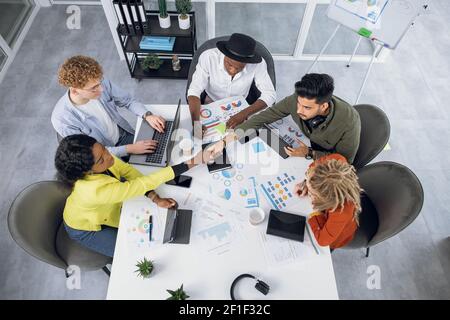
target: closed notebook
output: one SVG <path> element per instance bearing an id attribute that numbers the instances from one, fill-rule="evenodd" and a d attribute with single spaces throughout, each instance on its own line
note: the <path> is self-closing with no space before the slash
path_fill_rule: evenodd
<path id="1" fill-rule="evenodd" d="M 270 212 L 267 229 L 267 234 L 269 234 L 289 239 L 298 241 L 303 242 L 304 238 L 304 234 L 305 228 L 306 218 L 303 216 L 293 214 L 275 210 L 271 210 Z"/>

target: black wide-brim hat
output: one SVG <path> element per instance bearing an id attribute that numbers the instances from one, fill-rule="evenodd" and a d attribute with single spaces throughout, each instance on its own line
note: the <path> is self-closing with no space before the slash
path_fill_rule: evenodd
<path id="1" fill-rule="evenodd" d="M 244 63 L 259 63 L 263 60 L 261 56 L 255 52 L 256 45 L 256 41 L 252 38 L 246 35 L 238 33 L 233 33 L 230 37 L 228 41 L 218 41 L 216 44 L 217 48 L 226 56 L 236 61 Z"/>

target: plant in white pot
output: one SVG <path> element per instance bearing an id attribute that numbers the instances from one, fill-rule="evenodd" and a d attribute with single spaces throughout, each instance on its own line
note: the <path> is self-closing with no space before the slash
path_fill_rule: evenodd
<path id="1" fill-rule="evenodd" d="M 159 17 L 158 15 L 160 27 L 163 28 L 168 28 L 171 26 L 171 22 L 170 17 L 167 12 L 167 7 L 166 0 L 158 0 L 159 12 Z"/>
<path id="2" fill-rule="evenodd" d="M 185 30 L 190 28 L 190 18 L 189 13 L 192 9 L 192 5 L 191 0 L 176 0 L 175 4 L 176 6 L 176 10 L 179 12 L 178 19 L 180 29 L 184 29 Z"/>

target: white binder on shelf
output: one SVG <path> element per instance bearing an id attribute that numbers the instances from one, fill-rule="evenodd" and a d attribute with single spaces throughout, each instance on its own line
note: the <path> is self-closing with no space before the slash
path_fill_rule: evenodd
<path id="1" fill-rule="evenodd" d="M 121 9 L 121 4 L 119 0 L 114 0 L 113 3 L 114 10 L 116 14 L 119 24 L 119 29 L 118 27 L 119 32 L 121 35 L 125 35 L 129 34 L 126 23 L 123 18 L 123 15 Z"/>
<path id="2" fill-rule="evenodd" d="M 128 1 L 126 0 L 120 0 L 122 9 L 124 22 L 128 27 L 129 34 L 134 34 L 134 32 L 133 21 L 132 21 L 128 5 Z"/>
<path id="3" fill-rule="evenodd" d="M 137 0 L 128 0 L 128 4 L 131 12 L 131 16 L 135 33 L 135 34 L 140 35 L 142 34 L 142 28 L 140 20 L 138 16 L 138 13 Z"/>
<path id="4" fill-rule="evenodd" d="M 136 0 L 138 12 L 140 17 L 140 22 L 141 20 L 143 34 L 149 34 L 150 32 L 149 21 L 148 23 L 145 11 L 145 7 L 143 3 L 143 0 Z"/>

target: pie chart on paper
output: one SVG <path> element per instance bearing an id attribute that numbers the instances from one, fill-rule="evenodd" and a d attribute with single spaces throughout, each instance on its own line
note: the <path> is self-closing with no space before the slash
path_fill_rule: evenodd
<path id="1" fill-rule="evenodd" d="M 228 169 L 230 170 L 226 170 L 222 171 L 222 175 L 226 178 L 229 179 L 233 178 L 236 174 L 236 170 L 234 169 Z"/>
<path id="2" fill-rule="evenodd" d="M 231 198 L 231 194 L 232 195 L 230 190 L 229 189 L 225 189 L 220 195 L 219 193 L 220 197 L 221 197 L 226 200 L 229 200 Z"/>

